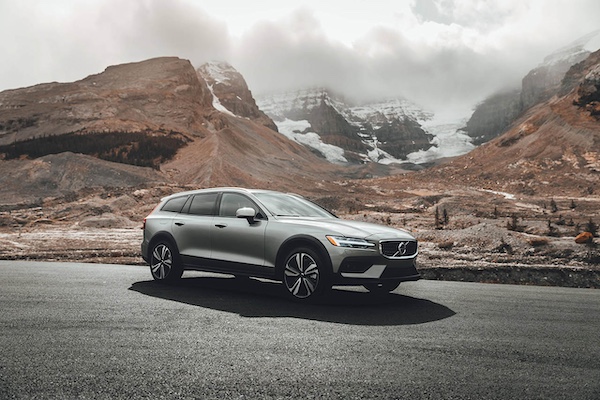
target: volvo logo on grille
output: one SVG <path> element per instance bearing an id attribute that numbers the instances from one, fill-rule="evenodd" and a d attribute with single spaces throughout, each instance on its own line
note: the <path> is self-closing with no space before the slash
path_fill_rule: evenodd
<path id="1" fill-rule="evenodd" d="M 398 255 L 404 255 L 407 253 L 407 249 L 409 242 L 405 242 L 399 242 L 398 247 L 397 246 L 398 252 L 395 254 Z"/>

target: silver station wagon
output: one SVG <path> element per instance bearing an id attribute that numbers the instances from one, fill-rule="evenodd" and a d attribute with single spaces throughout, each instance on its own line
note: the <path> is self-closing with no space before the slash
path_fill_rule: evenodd
<path id="1" fill-rule="evenodd" d="M 317 298 L 335 285 L 361 285 L 372 292 L 389 292 L 397 288 L 401 282 L 418 280 L 420 276 L 416 268 L 418 248 L 416 239 L 406 231 L 375 224 L 340 219 L 328 211 L 300 196 L 272 191 L 235 188 L 215 188 L 178 193 L 164 198 L 144 220 L 144 235 L 142 245 L 142 256 L 149 265 L 152 276 L 156 281 L 173 282 L 180 278 L 184 270 L 194 270 L 224 273 L 242 277 L 266 278 L 283 282 L 286 294 L 295 300 L 306 301 Z"/>

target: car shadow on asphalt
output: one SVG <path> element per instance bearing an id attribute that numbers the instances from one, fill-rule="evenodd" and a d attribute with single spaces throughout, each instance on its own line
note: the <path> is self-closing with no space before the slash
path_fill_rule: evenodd
<path id="1" fill-rule="evenodd" d="M 384 326 L 421 324 L 440 320 L 454 316 L 454 311 L 443 305 L 427 300 L 395 293 L 376 295 L 371 293 L 335 287 L 325 296 L 313 304 L 299 303 L 286 299 L 281 283 L 261 280 L 210 276 L 184 278 L 173 284 L 165 284 L 152 281 L 142 281 L 133 283 L 129 290 L 156 298 L 238 314 L 244 317 L 290 317 L 354 325 Z"/>

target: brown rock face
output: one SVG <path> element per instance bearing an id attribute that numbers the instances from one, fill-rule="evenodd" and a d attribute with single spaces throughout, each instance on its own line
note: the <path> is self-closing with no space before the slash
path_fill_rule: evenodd
<path id="1" fill-rule="evenodd" d="M 169 57 L 109 67 L 102 73 L 71 83 L 49 83 L 0 93 L 0 145 L 43 136 L 59 135 L 72 132 L 143 131 L 173 131 L 191 135 L 201 134 L 204 116 L 212 107 L 212 97 L 204 81 L 199 80 L 190 61 Z"/>

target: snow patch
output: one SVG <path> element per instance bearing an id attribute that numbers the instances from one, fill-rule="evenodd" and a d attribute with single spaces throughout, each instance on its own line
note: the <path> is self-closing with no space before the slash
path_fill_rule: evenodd
<path id="1" fill-rule="evenodd" d="M 513 194 L 508 193 L 504 192 L 495 191 L 486 189 L 480 189 L 481 191 L 494 194 L 503 196 L 505 199 L 510 200 L 515 200 L 516 198 L 517 197 Z"/>
<path id="2" fill-rule="evenodd" d="M 212 104 L 215 109 L 228 115 L 236 117 L 236 115 L 229 110 L 224 106 L 223 106 L 218 98 L 214 93 L 212 85 L 207 85 L 212 95 L 213 101 L 212 99 Z"/>
<path id="3" fill-rule="evenodd" d="M 322 142 L 320 137 L 317 133 L 308 131 L 311 127 L 310 123 L 306 120 L 295 121 L 286 118 L 285 120 L 276 122 L 279 132 L 291 140 L 319 151 L 328 161 L 333 163 L 340 162 L 347 162 L 342 148 Z"/>
<path id="4" fill-rule="evenodd" d="M 217 62 L 213 61 L 205 64 L 202 67 L 205 73 L 207 74 L 217 83 L 225 84 L 229 82 L 230 78 L 227 74 L 228 72 L 230 73 L 234 70 L 229 64 L 222 62 Z"/>
<path id="5" fill-rule="evenodd" d="M 431 142 L 432 147 L 426 150 L 420 150 L 407 155 L 407 161 L 417 164 L 426 163 L 442 158 L 459 156 L 467 153 L 474 149 L 476 146 L 472 144 L 472 138 L 461 130 L 466 124 L 467 118 L 455 121 L 445 119 L 439 120 L 433 119 L 426 121 L 420 121 L 424 130 L 433 135 L 434 137 Z"/>

